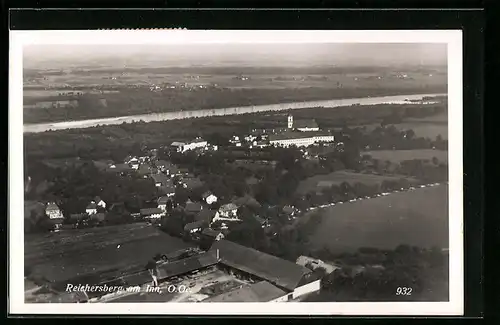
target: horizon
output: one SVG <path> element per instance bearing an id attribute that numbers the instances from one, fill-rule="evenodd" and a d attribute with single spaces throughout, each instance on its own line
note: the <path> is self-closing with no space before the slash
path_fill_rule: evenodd
<path id="1" fill-rule="evenodd" d="M 205 44 L 173 45 L 143 45 L 139 47 L 132 45 L 33 45 L 25 46 L 23 50 L 24 67 L 30 69 L 36 68 L 45 69 L 86 65 L 135 66 L 160 65 L 166 67 L 210 66 L 214 67 L 243 66 L 283 67 L 352 66 L 447 66 L 447 45 L 431 43 L 303 43 L 301 44 Z"/>

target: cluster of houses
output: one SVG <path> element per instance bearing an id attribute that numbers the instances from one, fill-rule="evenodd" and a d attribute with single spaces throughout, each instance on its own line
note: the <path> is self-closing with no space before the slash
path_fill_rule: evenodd
<path id="1" fill-rule="evenodd" d="M 260 207 L 259 202 L 249 195 L 235 199 L 229 203 L 221 205 L 218 209 L 212 209 L 212 204 L 217 202 L 218 198 L 212 192 L 208 191 L 203 193 L 201 202 L 195 202 L 189 199 L 186 203 L 184 207 L 175 207 L 185 213 L 194 217 L 194 221 L 185 225 L 184 229 L 184 233 L 198 239 L 200 235 L 210 233 L 212 237 L 221 239 L 229 230 L 229 224 L 242 221 L 238 214 L 239 208 L 244 206 L 258 208 Z M 113 211 L 119 214 L 120 212 L 127 213 L 122 203 L 115 203 L 108 209 L 105 201 L 96 196 L 87 206 L 84 213 L 74 214 L 69 215 L 69 224 L 73 226 L 83 225 L 84 226 L 91 222 L 98 225 L 104 223 L 108 212 Z M 173 208 L 173 200 L 172 196 L 163 195 L 158 198 L 156 202 L 156 207 L 140 209 L 139 212 L 130 214 L 136 220 L 148 221 L 159 225 L 161 218 L 169 216 L 168 207 L 169 203 Z M 48 202 L 45 211 L 55 230 L 58 231 L 64 223 L 65 219 L 61 210 L 55 202 Z M 254 217 L 260 224 L 262 228 L 266 228 L 270 226 L 269 221 L 256 215 Z M 289 206 L 285 206 L 282 212 L 292 217 L 298 210 Z"/>
<path id="2" fill-rule="evenodd" d="M 143 209 L 131 215 L 150 220 L 157 220 L 166 215 L 168 202 L 173 200 L 178 186 L 188 189 L 200 188 L 204 184 L 186 169 L 177 166 L 168 161 L 157 159 L 157 149 L 151 149 L 148 155 L 137 157 L 128 156 L 121 165 L 110 162 L 106 164 L 106 171 L 124 175 L 132 173 L 136 173 L 144 178 L 152 180 L 161 195 L 157 201 L 157 206 Z M 259 130 L 240 139 L 240 136 L 233 136 L 229 141 L 232 146 L 241 147 L 243 142 L 251 147 L 264 147 L 270 145 L 287 147 L 292 145 L 305 147 L 322 142 L 330 143 L 334 141 L 333 135 L 327 134 L 320 134 L 320 130 L 315 120 L 301 120 L 294 122 L 293 115 L 288 115 L 286 127 L 275 132 L 266 132 L 270 130 Z M 90 220 L 100 223 L 105 220 L 107 208 L 106 204 L 101 198 L 97 197 L 87 205 L 84 213 L 69 215 L 70 220 L 76 224 L 84 223 Z M 233 202 L 222 205 L 214 214 L 209 221 L 202 218 L 205 223 L 211 224 L 218 221 L 222 226 L 227 228 L 226 222 L 239 221 L 237 214 L 238 208 L 245 204 L 241 202 Z M 197 138 L 191 141 L 171 143 L 168 149 L 175 152 L 184 153 L 188 151 L 197 151 L 218 150 L 218 146 L 210 145 L 205 139 Z M 185 208 L 185 212 L 196 214 L 202 211 L 204 205 L 210 206 L 217 201 L 217 197 L 212 192 L 205 192 L 202 197 L 202 203 L 188 201 Z M 46 205 L 46 214 L 53 223 L 55 229 L 59 229 L 64 218 L 56 203 L 51 202 Z M 186 225 L 189 233 L 201 232 L 201 222 Z M 266 221 L 260 220 L 264 228 L 266 225 Z"/>
<path id="3" fill-rule="evenodd" d="M 69 215 L 70 223 L 75 225 L 84 224 L 91 222 L 101 223 L 104 222 L 107 210 L 106 207 L 106 202 L 98 196 L 91 200 L 87 206 L 84 213 L 72 214 Z M 54 202 L 49 202 L 46 204 L 45 213 L 46 215 L 53 226 L 54 230 L 59 230 L 62 226 L 64 222 L 64 216 L 59 206 Z"/>

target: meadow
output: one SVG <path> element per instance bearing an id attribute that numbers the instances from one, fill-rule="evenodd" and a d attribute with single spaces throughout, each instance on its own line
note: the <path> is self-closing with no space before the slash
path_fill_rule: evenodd
<path id="1" fill-rule="evenodd" d="M 403 176 L 399 177 L 393 176 L 368 174 L 345 171 L 337 171 L 329 174 L 313 176 L 301 181 L 296 192 L 303 194 L 321 189 L 322 183 L 329 187 L 333 185 L 339 185 L 343 182 L 348 182 L 351 186 L 357 183 L 361 183 L 367 185 L 380 185 L 384 180 L 393 181 L 398 181 L 402 177 L 407 178 Z"/>
<path id="2" fill-rule="evenodd" d="M 25 235 L 25 243 L 24 247 L 25 255 L 25 265 L 31 269 L 30 277 L 52 282 L 69 280 L 82 275 L 122 269 L 139 264 L 145 265 L 156 253 L 168 253 L 191 246 L 180 239 L 172 237 L 144 223 L 73 230 L 63 230 L 57 233 Z"/>
<path id="3" fill-rule="evenodd" d="M 448 151 L 427 149 L 415 149 L 413 150 L 384 150 L 368 151 L 361 153 L 364 154 L 371 155 L 372 158 L 377 159 L 381 161 L 390 161 L 396 163 L 400 163 L 401 161 L 417 159 L 427 160 L 431 161 L 435 156 L 439 162 L 448 163 Z"/>
<path id="4" fill-rule="evenodd" d="M 442 248 L 448 248 L 448 185 L 440 185 L 435 187 L 420 188 L 412 191 L 395 193 L 382 197 L 341 204 L 321 210 L 322 222 L 315 232 L 310 235 L 310 249 L 318 249 L 327 248 L 333 253 L 353 252 L 362 247 L 373 247 L 383 249 L 393 249 L 402 244 L 429 248 L 435 246 Z"/>

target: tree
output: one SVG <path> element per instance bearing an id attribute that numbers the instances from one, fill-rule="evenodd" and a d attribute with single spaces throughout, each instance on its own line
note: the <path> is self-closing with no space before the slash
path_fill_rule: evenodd
<path id="1" fill-rule="evenodd" d="M 189 198 L 190 193 L 189 192 L 189 191 L 181 186 L 177 186 L 175 190 L 174 201 L 175 204 L 184 206 Z"/>

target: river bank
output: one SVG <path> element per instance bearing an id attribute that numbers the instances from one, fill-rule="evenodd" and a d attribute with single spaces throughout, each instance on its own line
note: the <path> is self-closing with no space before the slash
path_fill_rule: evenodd
<path id="1" fill-rule="evenodd" d="M 160 113 L 156 113 L 128 116 L 94 119 L 48 123 L 24 124 L 24 133 L 38 133 L 53 130 L 76 129 L 87 128 L 102 125 L 115 125 L 125 123 L 130 123 L 142 121 L 147 122 L 194 118 L 255 113 L 269 111 L 280 111 L 294 109 L 300 109 L 316 107 L 323 107 L 332 108 L 345 106 L 358 105 L 397 104 L 406 103 L 406 100 L 419 100 L 424 97 L 443 96 L 447 94 L 438 93 L 434 94 L 427 94 L 405 95 L 374 97 L 356 98 L 299 102 L 284 103 L 276 104 L 247 106 L 213 109 L 209 109 Z"/>

